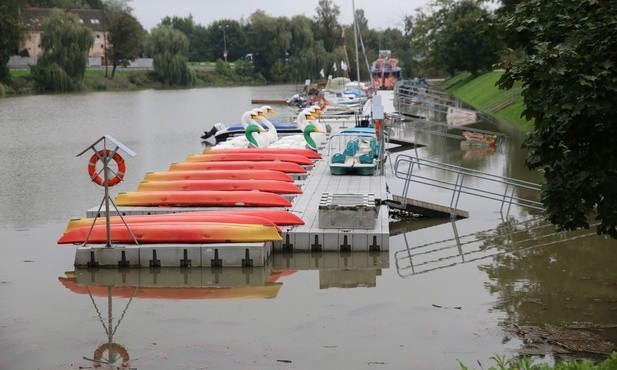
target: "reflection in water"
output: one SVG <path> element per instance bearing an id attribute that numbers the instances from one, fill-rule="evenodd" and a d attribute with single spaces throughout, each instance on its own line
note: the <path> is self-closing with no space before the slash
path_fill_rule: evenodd
<path id="1" fill-rule="evenodd" d="M 320 289 L 338 288 L 375 287 L 377 278 L 383 269 L 389 267 L 389 252 L 350 252 L 332 253 L 320 252 L 316 253 L 275 254 L 265 267 L 186 268 L 96 269 L 81 269 L 69 272 L 63 277 L 58 278 L 62 285 L 74 293 L 88 295 L 95 309 L 106 334 L 106 341 L 96 348 L 92 357 L 83 357 L 99 368 L 102 363 L 114 364 L 120 360 L 122 368 L 128 366 L 130 357 L 126 347 L 113 341 L 114 337 L 133 299 L 189 300 L 204 299 L 272 299 L 276 297 L 283 283 L 276 281 L 282 277 L 295 274 L 298 270 L 319 270 Z M 114 325 L 113 300 L 129 298 Z M 95 298 L 106 298 L 108 317 L 104 318 Z"/>
<path id="2" fill-rule="evenodd" d="M 451 222 L 453 235 L 447 238 L 419 245 L 410 244 L 405 233 L 406 248 L 395 253 L 395 262 L 398 275 L 404 278 L 467 263 L 488 260 L 488 264 L 479 267 L 491 278 L 487 284 L 490 293 L 501 296 L 495 308 L 506 313 L 507 317 L 502 323 L 506 330 L 506 341 L 514 334 L 523 340 L 523 347 L 519 352 L 526 355 L 542 355 L 549 354 L 565 359 L 596 356 L 600 359 L 617 349 L 617 290 L 617 272 L 610 263 L 601 268 L 597 261 L 617 261 L 617 241 L 598 236 L 593 231 L 585 230 L 555 233 L 554 226 L 538 218 L 524 221 L 509 220 L 502 223 L 494 229 L 459 235 L 455 221 Z"/>

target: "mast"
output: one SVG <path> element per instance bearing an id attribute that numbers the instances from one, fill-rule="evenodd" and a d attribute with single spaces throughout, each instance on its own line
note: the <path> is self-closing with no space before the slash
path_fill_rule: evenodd
<path id="1" fill-rule="evenodd" d="M 359 62 L 358 41 L 358 29 L 356 17 L 355 5 L 355 1 L 353 0 L 352 1 L 352 7 L 354 22 L 354 39 L 356 55 L 356 66 L 357 78 L 358 88 L 360 85 L 360 77 Z"/>

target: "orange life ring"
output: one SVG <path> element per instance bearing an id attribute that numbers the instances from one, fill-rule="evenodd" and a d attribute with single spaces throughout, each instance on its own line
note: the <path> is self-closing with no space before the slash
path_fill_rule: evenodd
<path id="1" fill-rule="evenodd" d="M 101 361 L 103 354 L 106 350 L 114 352 L 118 354 L 122 357 L 122 367 L 127 367 L 130 359 L 128 351 L 122 346 L 116 343 L 104 343 L 96 349 L 94 353 L 93 359 L 95 363 L 93 366 L 97 368 L 101 366 Z"/>
<path id="2" fill-rule="evenodd" d="M 98 174 L 96 170 L 96 164 L 100 158 L 111 156 L 112 152 L 111 150 L 100 150 L 91 156 L 88 167 L 88 173 L 92 181 L 101 186 L 104 186 L 104 179 L 100 176 Z M 117 184 L 122 181 L 126 169 L 126 165 L 124 160 L 117 152 L 110 158 L 115 161 L 118 168 L 113 178 L 108 179 L 108 186 L 113 186 Z"/>
<path id="3" fill-rule="evenodd" d="M 314 96 L 311 101 L 311 105 L 316 105 L 319 99 L 321 102 L 321 104 L 319 104 L 321 110 L 324 111 L 327 106 L 327 101 L 325 97 L 323 96 Z"/>

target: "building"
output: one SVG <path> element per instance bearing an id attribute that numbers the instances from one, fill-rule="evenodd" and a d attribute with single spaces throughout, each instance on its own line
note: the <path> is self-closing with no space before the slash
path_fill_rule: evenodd
<path id="1" fill-rule="evenodd" d="M 105 64 L 105 50 L 108 44 L 109 29 L 110 23 L 104 11 L 96 9 L 71 9 L 66 11 L 77 15 L 81 24 L 86 27 L 92 30 L 94 37 L 94 43 L 89 53 L 90 63 L 91 66 Z M 19 54 L 23 57 L 36 58 L 42 54 L 41 43 L 41 37 L 43 30 L 43 20 L 50 15 L 52 9 L 46 8 L 28 8 L 22 10 L 23 27 L 25 30 L 26 36 L 19 46 Z"/>

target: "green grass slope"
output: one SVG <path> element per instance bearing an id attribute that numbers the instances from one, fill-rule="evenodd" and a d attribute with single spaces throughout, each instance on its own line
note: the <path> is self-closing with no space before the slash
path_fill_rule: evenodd
<path id="1" fill-rule="evenodd" d="M 533 130 L 533 121 L 528 121 L 520 116 L 524 109 L 521 93 L 521 87 L 518 83 L 511 90 L 500 90 L 496 85 L 503 72 L 493 71 L 473 78 L 470 73 L 462 73 L 442 82 L 439 86 L 453 95 L 460 100 L 480 111 L 487 113 L 499 119 L 521 127 L 526 130 Z"/>

